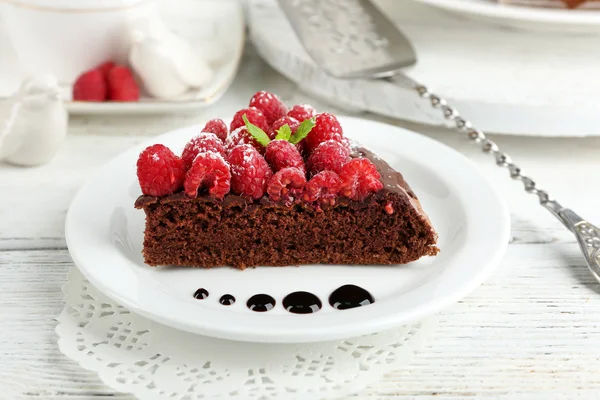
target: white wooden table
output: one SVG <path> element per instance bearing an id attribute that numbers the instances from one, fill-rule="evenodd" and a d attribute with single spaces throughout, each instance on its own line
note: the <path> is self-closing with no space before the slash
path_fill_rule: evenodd
<path id="1" fill-rule="evenodd" d="M 356 397 L 362 399 L 544 399 L 597 398 L 600 390 L 600 286 L 589 274 L 572 235 L 502 170 L 475 146 L 451 131 L 402 124 L 407 127 L 450 145 L 474 161 L 502 190 L 510 207 L 513 227 L 511 244 L 502 264 L 489 280 L 468 297 L 441 314 L 439 328 L 425 349 L 415 358 L 410 367 L 387 376 L 384 381 Z M 286 101 L 320 103 L 299 92 L 297 88 L 269 68 L 253 54 L 245 57 L 240 76 L 232 88 L 218 104 L 195 115 L 152 117 L 78 117 L 72 119 L 68 140 L 52 164 L 38 168 L 24 169 L 0 164 L 0 399 L 92 399 L 99 398 L 132 399 L 130 395 L 117 393 L 103 385 L 95 375 L 82 369 L 61 354 L 57 348 L 54 319 L 63 308 L 60 288 L 65 282 L 68 269 L 74 267 L 64 240 L 64 218 L 71 199 L 78 188 L 96 168 L 132 145 L 171 128 L 204 121 L 216 115 L 226 116 L 243 107 L 253 92 L 264 88 L 279 93 Z M 542 139 L 497 136 L 493 138 L 536 179 L 562 202 L 593 222 L 600 223 L 600 186 L 598 182 L 600 139 Z M 481 224 L 494 224 L 492 219 Z"/>

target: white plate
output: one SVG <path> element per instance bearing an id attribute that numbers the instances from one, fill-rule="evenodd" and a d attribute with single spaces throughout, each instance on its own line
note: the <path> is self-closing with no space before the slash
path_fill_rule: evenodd
<path id="1" fill-rule="evenodd" d="M 520 28 L 529 30 L 534 29 L 568 31 L 585 31 L 600 32 L 600 10 L 572 9 L 554 9 L 538 7 L 530 7 L 501 4 L 496 0 L 417 0 L 431 5 L 470 16 Z"/>
<path id="2" fill-rule="evenodd" d="M 264 342 L 308 342 L 345 338 L 379 331 L 425 317 L 459 300 L 484 281 L 499 263 L 507 247 L 510 223 L 507 208 L 501 196 L 470 161 L 455 151 L 431 139 L 393 126 L 344 116 L 341 121 L 347 136 L 357 140 L 373 150 L 404 174 L 421 201 L 439 235 L 440 255 L 402 266 L 336 266 L 314 265 L 282 268 L 262 267 L 241 271 L 227 267 L 210 269 L 174 268 L 152 268 L 144 264 L 141 255 L 145 213 L 132 207 L 140 192 L 136 177 L 135 166 L 138 153 L 148 144 L 163 143 L 177 152 L 201 127 L 193 126 L 170 132 L 124 153 L 106 165 L 87 182 L 75 197 L 66 218 L 66 238 L 73 260 L 90 282 L 107 295 L 133 311 L 164 324 L 200 334 L 236 340 Z M 369 306 L 341 311 L 334 310 L 328 303 L 328 295 L 336 288 L 347 283 L 360 285 L 372 293 L 376 302 Z M 281 307 L 282 296 L 299 289 L 315 293 L 323 303 L 323 308 L 315 314 L 305 315 L 290 314 Z M 246 300 L 255 293 L 268 293 L 277 300 L 276 308 L 264 313 L 251 312 L 246 306 Z M 233 306 L 224 307 L 217 300 L 225 293 L 233 294 L 237 300 Z M 211 294 L 206 300 L 196 300 L 191 296 L 200 287 L 206 288 Z"/>
<path id="3" fill-rule="evenodd" d="M 71 114 L 130 114 L 180 112 L 198 109 L 214 103 L 229 87 L 235 78 L 244 48 L 245 36 L 245 26 L 243 10 L 238 1 L 230 0 L 183 0 L 173 1 L 161 0 L 161 16 L 170 29 L 189 41 L 191 45 L 201 53 L 219 53 L 213 67 L 215 74 L 211 84 L 203 88 L 189 92 L 176 99 L 165 100 L 143 97 L 137 102 L 126 103 L 112 102 L 91 102 L 67 101 L 66 106 Z M 0 57 L 3 61 L 0 65 L 0 97 L 8 97 L 16 91 L 25 74 L 24 69 L 17 62 L 15 53 L 10 44 L 6 35 L 0 35 Z M 64 97 L 69 100 L 71 96 L 69 83 L 64 83 L 65 89 Z"/>

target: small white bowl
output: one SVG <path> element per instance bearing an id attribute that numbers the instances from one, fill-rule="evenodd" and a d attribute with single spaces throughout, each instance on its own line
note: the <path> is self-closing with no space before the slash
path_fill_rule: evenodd
<path id="1" fill-rule="evenodd" d="M 125 61 L 129 40 L 127 28 L 131 21 L 148 15 L 156 10 L 156 0 L 54 0 L 50 2 L 46 0 L 4 0 L 2 14 L 9 36 L 18 55 L 20 64 L 30 73 L 43 72 L 53 73 L 61 82 L 71 83 L 83 71 L 94 67 L 108 60 Z"/>

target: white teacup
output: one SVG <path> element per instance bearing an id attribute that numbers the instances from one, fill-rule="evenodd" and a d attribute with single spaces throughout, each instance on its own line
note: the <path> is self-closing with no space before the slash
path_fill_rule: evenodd
<path id="1" fill-rule="evenodd" d="M 127 29 L 131 21 L 147 16 L 156 11 L 157 0 L 8 0 L 3 3 L 2 16 L 13 46 L 18 56 L 20 64 L 26 69 L 29 74 L 43 72 L 53 73 L 61 82 L 73 82 L 80 73 L 109 60 L 125 62 L 129 41 Z"/>

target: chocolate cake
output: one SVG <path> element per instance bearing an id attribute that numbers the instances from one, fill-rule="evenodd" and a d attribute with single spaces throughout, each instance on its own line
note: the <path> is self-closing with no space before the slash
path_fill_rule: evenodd
<path id="1" fill-rule="evenodd" d="M 330 115 L 308 116 L 299 127 L 267 133 L 270 126 L 296 125 L 289 115 L 295 110 L 286 110 L 287 124 L 267 120 L 261 132 L 270 138 L 252 134 L 261 122 L 260 118 L 248 121 L 249 110 L 244 110 L 246 143 L 230 143 L 231 134 L 222 146 L 211 137 L 192 140 L 186 148 L 192 155 L 184 153 L 181 159 L 159 144 L 149 148 L 138 159 L 138 176 L 144 194 L 137 199 L 134 207 L 145 210 L 146 218 L 143 254 L 146 263 L 151 266 L 166 265 L 202 267 L 231 266 L 242 269 L 252 266 L 281 266 L 311 264 L 401 264 L 437 254 L 436 234 L 414 193 L 400 174 L 371 152 L 330 133 L 338 126 Z M 264 158 L 260 153 L 261 143 L 267 147 Z M 273 155 L 270 146 L 284 149 Z M 329 146 L 323 146 L 319 137 L 328 139 Z M 269 116 L 268 109 L 261 113 Z"/>

